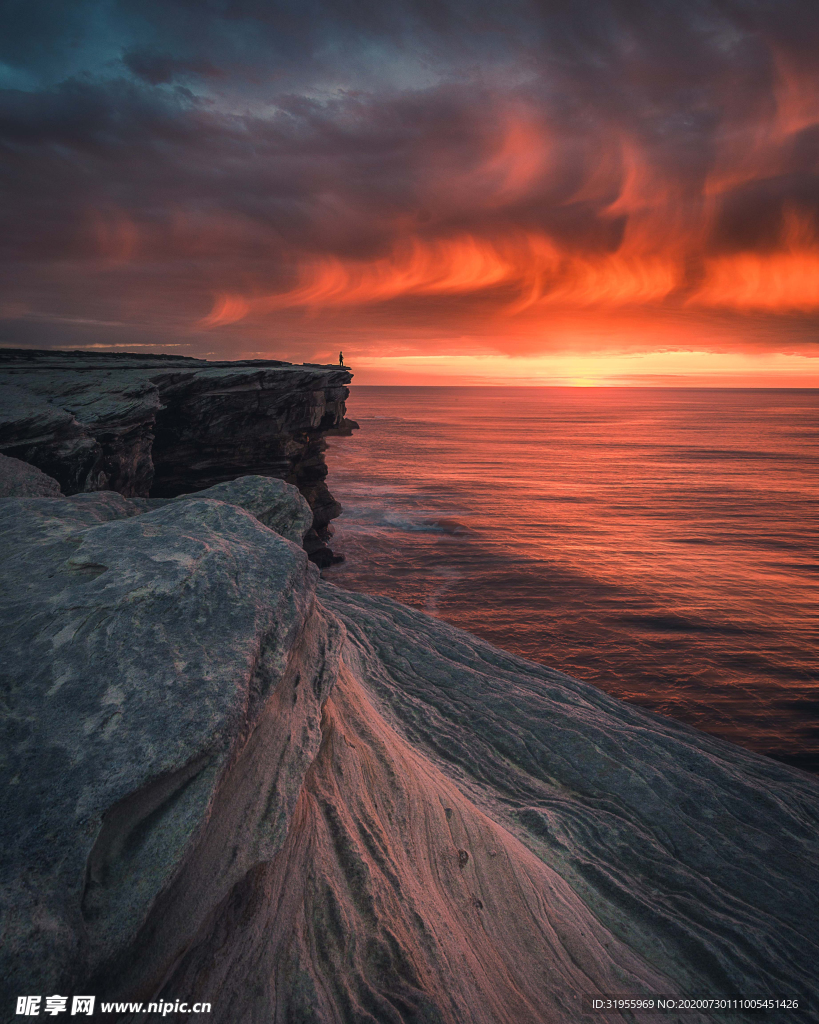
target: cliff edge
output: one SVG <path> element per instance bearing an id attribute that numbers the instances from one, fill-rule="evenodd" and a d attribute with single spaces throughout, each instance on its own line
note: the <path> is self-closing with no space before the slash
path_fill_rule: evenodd
<path id="1" fill-rule="evenodd" d="M 0 453 L 31 464 L 57 480 L 65 495 L 111 489 L 127 497 L 169 497 L 200 490 L 247 473 L 278 477 L 296 485 L 312 507 L 315 518 L 304 547 L 322 565 L 333 559 L 325 544 L 331 535 L 330 523 L 342 510 L 326 487 L 325 434 L 348 432 L 354 424 L 345 419 L 345 402 L 352 373 L 338 366 L 297 365 L 271 360 L 216 362 L 174 356 L 0 349 Z"/>
<path id="2" fill-rule="evenodd" d="M 207 1019 L 215 1024 L 294 1022 L 321 1024 L 563 1024 L 584 1019 L 584 998 L 601 995 L 787 998 L 815 998 L 819 932 L 819 780 L 623 702 L 555 671 L 521 660 L 417 611 L 324 584 L 296 540 L 306 521 L 304 501 L 293 486 L 256 477 L 170 501 L 101 493 L 0 499 L 0 619 L 3 631 L 2 853 L 0 891 L 3 905 L 0 1003 L 9 1010 L 22 992 L 93 993 L 101 1000 L 210 1002 L 208 1016 L 115 1013 L 123 1021 Z M 726 1019 L 708 1011 L 638 1015 L 614 1010 L 594 1015 L 599 1021 L 698 1021 Z"/>

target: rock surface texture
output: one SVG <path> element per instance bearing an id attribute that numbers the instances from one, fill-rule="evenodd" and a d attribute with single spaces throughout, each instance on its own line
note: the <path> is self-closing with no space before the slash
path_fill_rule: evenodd
<path id="1" fill-rule="evenodd" d="M 765 1019 L 815 1019 L 819 928 L 819 782 L 812 777 L 616 700 L 585 684 L 517 658 L 416 611 L 323 584 L 297 541 L 306 510 L 295 487 L 250 479 L 171 501 L 102 493 L 0 500 L 0 618 L 3 638 L 2 852 L 2 1007 L 24 992 L 96 993 L 98 999 L 210 1001 L 207 1017 L 120 1014 L 121 1020 L 207 1020 L 217 1024 L 295 1022 L 327 1024 L 537 1024 L 581 1021 L 583 994 L 814 997 L 814 1015 Z M 706 1013 L 608 1014 L 593 1019 L 689 1022 L 727 1018 Z"/>
<path id="2" fill-rule="evenodd" d="M 57 481 L 32 465 L 17 459 L 0 455 L 0 498 L 11 497 L 55 497 L 61 495 L 60 487 Z"/>
<path id="3" fill-rule="evenodd" d="M 326 547 L 330 523 L 342 510 L 326 487 L 325 435 L 348 432 L 355 425 L 345 419 L 345 403 L 352 374 L 345 367 L 297 365 L 274 361 L 217 362 L 169 356 L 16 350 L 0 350 L 0 453 L 30 463 L 57 480 L 64 494 L 112 489 L 128 497 L 168 497 L 198 491 L 249 472 L 280 478 L 296 485 L 313 509 L 313 522 L 304 545 L 319 564 L 333 559 Z"/>

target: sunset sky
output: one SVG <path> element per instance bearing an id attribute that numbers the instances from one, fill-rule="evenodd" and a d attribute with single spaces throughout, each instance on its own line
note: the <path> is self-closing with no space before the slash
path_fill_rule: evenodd
<path id="1" fill-rule="evenodd" d="M 819 385 L 819 5 L 813 0 L 364 0 L 342 4 L 310 0 L 58 0 L 6 0 L 0 42 L 0 286 L 0 345 L 158 351 L 200 356 L 330 362 L 342 347 L 359 383 L 451 383 Z"/>

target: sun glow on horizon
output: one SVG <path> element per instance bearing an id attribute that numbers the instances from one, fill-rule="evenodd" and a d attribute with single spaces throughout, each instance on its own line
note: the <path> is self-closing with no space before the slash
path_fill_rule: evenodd
<path id="1" fill-rule="evenodd" d="M 779 353 L 723 353 L 694 349 L 641 352 L 572 354 L 568 353 L 524 357 L 495 354 L 363 355 L 349 360 L 357 384 L 405 384 L 604 387 L 618 386 L 775 387 L 819 387 L 819 358 Z"/>

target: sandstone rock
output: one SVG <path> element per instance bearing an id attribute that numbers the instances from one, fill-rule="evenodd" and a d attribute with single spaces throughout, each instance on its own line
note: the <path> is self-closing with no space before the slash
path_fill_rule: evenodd
<path id="1" fill-rule="evenodd" d="M 104 483 L 101 469 L 102 447 L 68 410 L 51 404 L 39 395 L 0 378 L 0 449 L 5 455 L 30 463 L 58 481 L 63 492 L 69 494 L 77 491 L 98 489 Z"/>
<path id="2" fill-rule="evenodd" d="M 250 869 L 282 845 L 305 772 L 320 744 L 320 705 L 333 678 L 339 628 L 314 608 L 314 570 L 303 552 L 240 509 L 220 502 L 192 499 L 142 514 L 126 498 L 114 493 L 74 499 L 16 499 L 0 503 L 4 709 L 2 754 L 3 848 L 0 871 L 3 911 L 2 975 L 6 1005 L 15 992 L 72 990 L 107 965 L 121 973 L 120 956 L 130 964 L 136 936 L 199 843 L 186 901 L 170 910 L 179 950 L 208 913 Z M 143 955 L 131 970 L 150 988 L 167 968 L 169 946 Z"/>
<path id="3" fill-rule="evenodd" d="M 819 783 L 813 777 L 626 704 L 550 669 L 518 659 L 420 612 L 320 583 L 304 551 L 225 499 L 239 497 L 258 511 L 266 486 L 252 479 L 212 498 L 196 495 L 157 506 L 109 492 L 62 498 L 17 498 L 0 502 L 0 618 L 3 640 L 2 847 L 2 1006 L 22 992 L 93 992 L 103 999 L 210 1001 L 212 1024 L 265 1024 L 269 1021 L 470 1024 L 562 1024 L 582 1020 L 583 994 L 810 994 L 819 950 Z M 705 1015 L 641 1014 L 640 1020 L 695 1024 Z M 629 1014 L 601 1013 L 599 1022 L 632 1020 Z"/>
<path id="4" fill-rule="evenodd" d="M 167 503 L 164 499 L 126 498 L 117 492 L 109 491 L 77 493 L 67 499 L 71 506 L 81 510 L 88 524 L 108 522 L 118 519 L 128 518 L 149 512 Z"/>
<path id="5" fill-rule="evenodd" d="M 0 455 L 0 498 L 15 497 L 54 497 L 62 495 L 58 482 L 41 471 L 34 466 L 21 460 Z"/>
<path id="6" fill-rule="evenodd" d="M 323 604 L 343 619 L 348 635 L 344 661 L 403 737 L 440 767 L 473 801 L 555 870 L 608 930 L 683 991 L 722 993 L 778 989 L 814 993 L 819 939 L 819 779 L 629 704 L 562 674 L 515 657 L 442 622 L 391 601 L 348 592 L 322 582 L 318 590 Z"/>
<path id="7" fill-rule="evenodd" d="M 305 535 L 313 524 L 313 513 L 308 503 L 295 487 L 275 478 L 256 476 L 243 476 L 234 480 L 218 484 L 192 495 L 179 495 L 174 501 L 188 500 L 193 497 L 219 500 L 243 508 L 275 532 L 301 546 Z"/>
<path id="8" fill-rule="evenodd" d="M 323 708 L 323 741 L 306 779 L 284 848 L 236 887 L 168 976 L 158 995 L 167 1001 L 191 992 L 213 1004 L 212 1018 L 220 1024 L 237 1021 L 374 1022 L 461 1024 L 559 1024 L 580 1019 L 580 994 L 585 991 L 674 991 L 674 983 L 654 970 L 600 924 L 559 875 L 474 805 L 439 769 L 405 742 L 379 713 L 355 676 L 343 669 Z M 458 851 L 468 849 L 468 862 L 461 867 Z M 599 1021 L 623 1020 L 617 1015 L 599 1015 Z M 699 1023 L 703 1018 L 695 1014 L 685 1020 Z"/>
<path id="9" fill-rule="evenodd" d="M 350 372 L 336 367 L 269 366 L 262 363 L 202 363 L 202 367 L 186 372 L 153 376 L 164 405 L 156 420 L 153 454 L 156 473 L 152 493 L 162 497 L 202 489 L 246 472 L 282 478 L 298 486 L 316 512 L 316 504 L 309 492 L 326 478 L 324 433 L 343 422 Z M 322 517 L 316 526 L 326 525 Z"/>
<path id="10" fill-rule="evenodd" d="M 344 416 L 351 371 L 335 366 L 297 366 L 273 360 L 214 362 L 179 357 L 103 353 L 8 350 L 0 350 L 0 451 L 33 464 L 57 479 L 64 493 L 113 489 L 129 497 L 168 497 L 198 491 L 249 473 L 279 478 L 296 485 L 314 510 L 310 538 L 316 550 L 326 547 L 328 523 L 342 511 L 326 486 L 325 435 L 330 432 L 350 433 L 351 426 Z"/>

